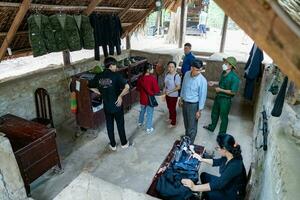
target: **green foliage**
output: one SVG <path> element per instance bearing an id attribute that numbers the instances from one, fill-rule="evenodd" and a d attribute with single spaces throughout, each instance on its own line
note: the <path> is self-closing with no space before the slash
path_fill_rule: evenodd
<path id="1" fill-rule="evenodd" d="M 224 14 L 223 10 L 213 1 L 210 1 L 208 13 L 207 23 L 208 27 L 211 27 L 221 29 L 223 24 Z"/>

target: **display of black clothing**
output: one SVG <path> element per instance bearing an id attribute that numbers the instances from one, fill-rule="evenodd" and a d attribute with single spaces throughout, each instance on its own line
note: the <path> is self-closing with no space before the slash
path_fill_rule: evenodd
<path id="1" fill-rule="evenodd" d="M 167 170 L 159 177 L 156 187 L 156 189 L 163 198 L 169 200 L 187 200 L 193 198 L 193 192 L 188 188 L 184 186 L 180 181 L 185 178 L 190 179 L 196 184 L 198 181 L 198 172 L 200 165 L 200 161 L 192 157 L 192 153 L 189 148 L 190 148 L 190 139 L 187 137 L 183 137 L 179 146 L 174 153 L 174 159 L 171 163 Z"/>
<path id="2" fill-rule="evenodd" d="M 92 88 L 98 88 L 103 98 L 104 110 L 107 113 L 116 113 L 122 111 L 122 106 L 118 107 L 115 103 L 116 102 L 118 97 L 124 88 L 127 81 L 123 78 L 121 74 L 112 71 L 108 69 L 105 69 L 103 73 L 97 74 L 94 78 L 94 79 L 89 82 L 89 87 Z"/>
<path id="3" fill-rule="evenodd" d="M 94 13 L 90 15 L 90 19 L 93 29 L 94 27 L 95 47 L 95 60 L 100 60 L 100 55 L 99 46 L 102 46 L 103 51 L 105 58 L 109 55 L 114 55 L 114 48 L 116 47 L 117 56 L 121 54 L 121 39 L 120 39 L 123 32 L 120 19 L 119 17 L 115 15 L 101 14 L 96 14 Z"/>
<path id="4" fill-rule="evenodd" d="M 276 98 L 273 109 L 271 113 L 271 115 L 275 117 L 279 117 L 281 115 L 284 103 L 287 87 L 288 82 L 288 78 L 287 76 L 285 77 L 279 92 Z"/>
<path id="5" fill-rule="evenodd" d="M 262 62 L 264 58 L 262 50 L 259 49 L 255 43 L 254 43 L 250 52 L 250 55 L 246 64 L 245 69 L 245 73 L 244 77 L 246 78 L 246 82 L 244 92 L 244 97 L 249 100 L 252 100 L 255 84 L 256 79 L 260 76 L 261 72 L 261 62 Z"/>

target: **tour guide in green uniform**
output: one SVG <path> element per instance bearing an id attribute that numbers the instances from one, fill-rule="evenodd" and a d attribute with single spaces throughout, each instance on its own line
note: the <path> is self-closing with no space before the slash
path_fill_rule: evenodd
<path id="1" fill-rule="evenodd" d="M 234 71 L 236 69 L 237 63 L 236 59 L 233 57 L 226 57 L 228 58 L 223 58 L 224 62 L 222 66 L 223 71 L 219 82 L 209 81 L 208 84 L 210 87 L 217 86 L 215 90 L 217 94 L 216 95 L 211 114 L 211 124 L 208 124 L 210 125 L 202 127 L 212 132 L 214 131 L 217 125 L 219 117 L 220 115 L 221 120 L 220 131 L 219 129 L 219 134 L 228 132 L 227 131 L 228 121 L 228 116 L 231 106 L 231 99 L 237 92 L 239 87 L 239 83 L 240 81 L 237 75 Z"/>

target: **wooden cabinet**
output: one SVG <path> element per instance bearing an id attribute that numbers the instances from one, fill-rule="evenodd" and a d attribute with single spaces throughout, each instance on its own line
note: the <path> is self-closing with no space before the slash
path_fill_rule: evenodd
<path id="1" fill-rule="evenodd" d="M 56 134 L 56 130 L 52 128 L 49 128 L 44 125 L 31 121 L 26 120 L 22 118 L 12 115 L 8 114 L 0 117 L 0 132 L 3 132 L 10 141 L 14 153 L 22 176 L 26 190 L 28 196 L 30 196 L 30 183 L 31 183 L 50 169 L 56 165 L 61 169 L 61 166 L 55 138 Z"/>
<path id="2" fill-rule="evenodd" d="M 88 72 L 84 72 L 76 75 L 72 77 L 71 86 L 71 91 L 76 91 L 77 108 L 76 119 L 77 125 L 82 128 L 89 129 L 94 129 L 98 128 L 101 124 L 105 122 L 105 116 L 103 108 L 103 104 L 100 104 L 101 101 L 99 100 L 100 96 L 88 89 L 88 85 L 89 81 L 93 78 L 94 74 Z M 120 73 L 128 82 L 130 86 L 130 92 L 123 97 L 123 107 L 125 111 L 130 110 L 131 106 L 135 103 L 139 101 L 139 95 L 136 89 L 136 84 L 137 80 L 142 73 L 143 68 L 147 61 L 146 59 L 130 64 L 125 67 L 121 67 L 117 69 L 117 73 Z"/>

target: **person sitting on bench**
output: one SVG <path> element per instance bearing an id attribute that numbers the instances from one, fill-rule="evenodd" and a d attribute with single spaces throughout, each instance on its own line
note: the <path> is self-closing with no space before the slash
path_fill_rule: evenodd
<path id="1" fill-rule="evenodd" d="M 182 184 L 187 187 L 196 192 L 203 192 L 202 199 L 209 200 L 224 200 L 243 199 L 245 192 L 245 188 L 247 180 L 246 173 L 242 158 L 240 145 L 236 144 L 234 137 L 228 134 L 221 134 L 217 136 L 217 141 L 218 145 L 215 150 L 218 150 L 222 157 L 218 159 L 206 159 L 202 158 L 199 154 L 194 153 L 193 156 L 202 162 L 208 163 L 213 166 L 220 166 L 220 177 L 216 176 L 206 173 L 201 173 L 200 178 L 202 184 L 196 185 L 189 179 L 182 179 Z"/>

